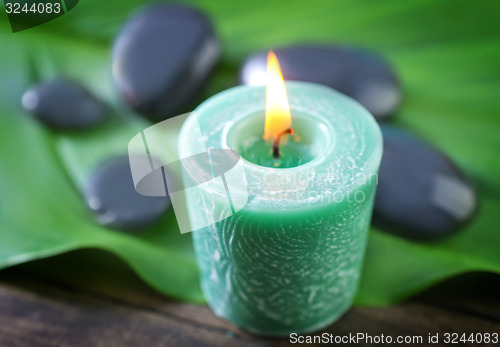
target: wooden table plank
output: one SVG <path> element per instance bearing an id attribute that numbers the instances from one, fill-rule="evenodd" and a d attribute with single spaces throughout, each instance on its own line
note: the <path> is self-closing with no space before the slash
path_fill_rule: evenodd
<path id="1" fill-rule="evenodd" d="M 150 346 L 237 346 L 290 345 L 289 339 L 267 339 L 249 334 L 216 317 L 207 306 L 177 302 L 155 292 L 143 283 L 120 261 L 104 252 L 81 251 L 51 259 L 28 264 L 0 272 L 0 346 L 86 346 L 91 345 L 116 346 L 135 346 L 146 343 Z M 356 333 L 366 333 L 372 336 L 389 335 L 395 338 L 400 335 L 421 336 L 426 340 L 429 333 L 500 332 L 500 321 L 496 315 L 500 306 L 495 306 L 498 294 L 490 298 L 490 289 L 495 290 L 499 282 L 497 275 L 484 287 L 478 279 L 472 282 L 472 288 L 477 287 L 476 293 L 462 283 L 466 291 L 460 295 L 455 284 L 450 288 L 441 285 L 437 291 L 439 295 L 428 292 L 404 303 L 390 307 L 377 308 L 355 307 L 336 323 L 324 330 L 312 335 L 319 336 L 322 332 L 340 336 Z M 465 308 L 460 304 L 464 298 L 469 301 Z M 487 310 L 481 311 L 482 306 L 488 306 Z M 450 296 L 454 300 L 445 300 Z"/>
<path id="2" fill-rule="evenodd" d="M 124 302 L 111 301 L 104 297 L 99 298 L 82 292 L 57 289 L 53 287 L 26 281 L 14 283 L 0 285 L 0 346 L 166 346 L 203 346 L 228 345 L 236 341 L 239 346 L 255 345 L 256 340 L 240 334 L 234 334 L 228 338 L 226 330 L 183 319 L 177 316 Z"/>

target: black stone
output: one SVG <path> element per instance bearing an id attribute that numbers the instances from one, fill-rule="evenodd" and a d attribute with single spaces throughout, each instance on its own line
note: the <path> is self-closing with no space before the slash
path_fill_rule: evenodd
<path id="1" fill-rule="evenodd" d="M 63 79 L 57 79 L 52 81 L 38 85 L 28 90 L 22 97 L 22 103 L 24 108 L 49 127 L 60 130 L 82 130 L 90 128 L 98 124 L 104 119 L 106 111 L 102 103 L 82 86 L 74 81 Z"/>
<path id="2" fill-rule="evenodd" d="M 419 240 L 428 240 L 437 239 L 456 232 L 472 219 L 477 209 L 477 194 L 464 174 L 450 159 L 433 147 L 405 131 L 392 126 L 384 125 L 382 129 L 384 141 L 384 151 L 379 174 L 379 178 L 374 208 L 373 223 L 382 229 L 407 238 Z"/>
<path id="3" fill-rule="evenodd" d="M 132 17 L 124 26 L 118 35 L 114 44 L 112 57 L 113 77 L 120 91 L 130 106 L 153 121 L 159 121 L 183 112 L 206 81 L 217 62 L 220 54 L 219 44 L 213 28 L 207 17 L 200 12 L 184 5 L 172 4 L 161 4 L 147 7 Z"/>
<path id="4" fill-rule="evenodd" d="M 279 60 L 284 79 L 311 82 L 326 85 L 351 97 L 363 105 L 379 120 L 385 119 L 392 115 L 400 104 L 402 91 L 395 73 L 389 64 L 379 56 L 368 51 L 349 47 L 303 44 L 280 48 L 273 50 Z M 249 85 L 265 85 L 266 79 L 267 50 L 266 52 L 259 52 L 248 57 L 240 70 L 240 82 Z"/>
<path id="5" fill-rule="evenodd" d="M 167 209 L 171 203 L 169 197 L 160 197 L 144 196 L 136 192 L 134 185 L 128 157 L 126 155 L 109 159 L 98 166 L 91 176 L 86 188 L 85 194 L 88 206 L 95 214 L 97 220 L 100 224 L 117 229 L 129 231 L 143 228 L 149 226 L 159 218 Z"/>

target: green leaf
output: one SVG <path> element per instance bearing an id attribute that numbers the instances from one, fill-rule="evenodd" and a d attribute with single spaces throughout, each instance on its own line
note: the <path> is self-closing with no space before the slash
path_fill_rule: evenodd
<path id="1" fill-rule="evenodd" d="M 497 1 L 480 1 L 471 6 L 470 1 L 413 1 L 323 0 L 307 2 L 295 1 L 203 1 L 192 2 L 211 17 L 223 42 L 223 59 L 205 92 L 205 97 L 236 84 L 237 70 L 245 56 L 256 50 L 304 41 L 324 42 L 357 45 L 373 49 L 391 62 L 397 71 L 405 90 L 405 99 L 395 119 L 396 123 L 428 140 L 453 158 L 471 177 L 478 188 L 481 204 L 477 218 L 459 234 L 435 243 L 415 243 L 375 230 L 371 232 L 357 304 L 384 305 L 398 301 L 453 275 L 469 271 L 489 271 L 500 273 L 500 235 L 497 231 L 497 215 L 500 208 L 499 113 L 500 68 L 500 28 L 497 24 L 500 8 Z M 180 235 L 172 210 L 154 226 L 137 235 L 121 233 L 98 226 L 85 206 L 81 193 L 88 176 L 98 163 L 111 155 L 126 153 L 128 141 L 138 132 L 151 124 L 126 110 L 110 78 L 110 48 L 113 37 L 131 11 L 145 2 L 138 0 L 81 1 L 70 13 L 36 28 L 12 35 L 5 13 L 0 14 L 0 174 L 0 268 L 81 248 L 99 248 L 116 254 L 148 283 L 162 293 L 181 299 L 196 302 L 203 302 L 190 235 Z M 97 129 L 82 133 L 51 132 L 29 117 L 20 107 L 21 94 L 31 83 L 62 75 L 77 79 L 110 105 L 109 120 Z"/>
<path id="2" fill-rule="evenodd" d="M 108 230 L 96 224 L 85 206 L 81 191 L 88 175 L 101 161 L 111 155 L 127 153 L 128 140 L 148 124 L 128 114 L 119 116 L 110 112 L 109 120 L 99 128 L 85 133 L 56 133 L 46 129 L 22 111 L 19 105 L 22 93 L 32 82 L 30 74 L 47 78 L 60 74 L 69 75 L 82 81 L 95 91 L 107 85 L 108 92 L 97 93 L 112 102 L 112 89 L 107 70 L 107 48 L 99 46 L 81 46 L 71 40 L 44 34 L 17 36 L 3 34 L 2 42 L 16 50 L 16 55 L 3 56 L 1 67 L 3 76 L 14 67 L 25 74 L 12 74 L 13 87 L 8 90 L 5 82 L 2 86 L 10 94 L 2 103 L 0 110 L 1 145 L 0 184 L 0 268 L 80 248 L 99 248 L 112 252 L 120 257 L 146 281 L 161 292 L 177 298 L 197 302 L 204 302 L 198 282 L 198 272 L 192 248 L 190 235 L 180 235 L 172 210 L 155 225 L 136 236 Z M 46 46 L 40 47 L 37 37 L 44 37 Z M 40 52 L 36 60 L 31 55 L 33 51 Z M 21 63 L 19 57 L 27 57 Z M 18 43 L 25 39 L 24 45 Z"/>

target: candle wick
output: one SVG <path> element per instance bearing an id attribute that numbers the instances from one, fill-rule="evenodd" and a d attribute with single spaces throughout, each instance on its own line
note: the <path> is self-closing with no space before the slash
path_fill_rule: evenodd
<path id="1" fill-rule="evenodd" d="M 279 159 L 280 156 L 279 145 L 281 137 L 286 134 L 292 134 L 293 136 L 293 130 L 292 128 L 288 128 L 280 133 L 274 138 L 273 145 L 273 156 L 275 159 Z"/>

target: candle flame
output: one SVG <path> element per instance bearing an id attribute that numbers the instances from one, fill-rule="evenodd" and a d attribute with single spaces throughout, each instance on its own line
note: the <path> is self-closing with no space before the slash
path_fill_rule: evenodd
<path id="1" fill-rule="evenodd" d="M 273 139 L 291 127 L 291 118 L 287 95 L 285 87 L 284 81 L 278 60 L 275 54 L 271 51 L 269 51 L 267 59 L 267 74 L 266 97 L 265 129 L 264 136 L 265 140 Z"/>

